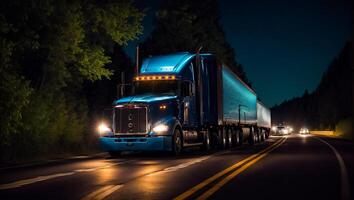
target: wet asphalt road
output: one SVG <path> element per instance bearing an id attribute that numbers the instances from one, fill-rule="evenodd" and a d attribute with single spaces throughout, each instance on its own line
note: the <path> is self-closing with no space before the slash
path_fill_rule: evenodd
<path id="1" fill-rule="evenodd" d="M 125 155 L 118 158 L 111 158 L 107 155 L 96 158 L 30 167 L 0 170 L 0 199 L 174 199 L 300 199 L 354 199 L 354 144 L 348 141 L 314 136 L 302 136 L 295 134 L 287 137 L 270 137 L 266 142 L 253 146 L 245 145 L 232 149 L 204 153 L 197 149 L 189 150 L 181 156 L 174 157 L 163 154 L 151 153 L 137 153 Z"/>

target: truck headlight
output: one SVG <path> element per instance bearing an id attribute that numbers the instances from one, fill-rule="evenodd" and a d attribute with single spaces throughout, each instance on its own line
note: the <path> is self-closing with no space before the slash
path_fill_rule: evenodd
<path id="1" fill-rule="evenodd" d="M 98 126 L 98 131 L 100 134 L 108 132 L 111 132 L 111 130 L 106 124 L 102 123 Z"/>
<path id="2" fill-rule="evenodd" d="M 152 132 L 160 133 L 168 131 L 168 126 L 164 124 L 160 124 L 156 126 L 152 129 L 154 131 Z"/>
<path id="3" fill-rule="evenodd" d="M 272 129 L 272 131 L 276 131 L 277 127 L 273 126 Z"/>

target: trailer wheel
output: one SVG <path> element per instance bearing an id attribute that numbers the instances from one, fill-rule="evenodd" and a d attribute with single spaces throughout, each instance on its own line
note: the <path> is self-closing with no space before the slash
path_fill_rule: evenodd
<path id="1" fill-rule="evenodd" d="M 183 146 L 183 144 L 180 130 L 177 128 L 176 128 L 173 135 L 172 146 L 172 154 L 174 155 L 178 155 L 182 152 Z"/>
<path id="2" fill-rule="evenodd" d="M 242 146 L 243 144 L 243 134 L 241 130 L 240 129 L 236 129 L 237 143 L 238 146 Z"/>
<path id="3" fill-rule="evenodd" d="M 232 127 L 228 130 L 231 132 L 231 147 L 235 147 L 237 144 L 237 137 L 235 129 Z"/>
<path id="4" fill-rule="evenodd" d="M 255 141 L 255 134 L 253 130 L 252 129 L 251 127 L 249 136 L 248 141 L 248 142 L 250 145 L 254 145 Z"/>
<path id="5" fill-rule="evenodd" d="M 209 151 L 210 149 L 210 131 L 207 129 L 204 134 L 203 139 L 203 145 L 201 146 L 203 151 Z"/>
<path id="6" fill-rule="evenodd" d="M 270 134 L 270 131 L 268 129 L 265 133 L 265 139 L 268 139 Z"/>
<path id="7" fill-rule="evenodd" d="M 219 149 L 225 149 L 226 145 L 226 132 L 219 128 L 217 131 L 218 131 L 218 143 Z"/>
<path id="8" fill-rule="evenodd" d="M 234 139 L 234 134 L 233 129 L 229 128 L 227 128 L 227 143 L 226 147 L 229 148 L 233 147 L 234 145 L 234 141 L 233 137 Z"/>
<path id="9" fill-rule="evenodd" d="M 121 151 L 110 151 L 109 153 L 111 157 L 117 157 L 121 155 Z"/>
<path id="10" fill-rule="evenodd" d="M 265 131 L 263 130 L 261 130 L 261 142 L 264 142 L 265 140 L 266 135 L 265 137 Z"/>

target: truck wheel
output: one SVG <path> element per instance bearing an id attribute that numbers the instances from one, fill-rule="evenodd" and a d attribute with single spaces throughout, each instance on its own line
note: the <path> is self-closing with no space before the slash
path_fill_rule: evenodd
<path id="1" fill-rule="evenodd" d="M 270 131 L 266 131 L 265 136 L 266 139 L 270 138 L 269 137 Z"/>
<path id="2" fill-rule="evenodd" d="M 255 133 L 251 130 L 249 135 L 248 142 L 250 145 L 254 145 L 255 141 Z"/>
<path id="3" fill-rule="evenodd" d="M 265 131 L 261 131 L 261 142 L 264 142 L 265 140 Z"/>
<path id="4" fill-rule="evenodd" d="M 225 149 L 226 147 L 226 132 L 221 129 L 218 129 L 218 143 L 219 149 Z"/>
<path id="5" fill-rule="evenodd" d="M 210 149 L 210 133 L 208 129 L 205 131 L 205 133 L 203 139 L 203 145 L 201 146 L 203 151 L 209 151 Z"/>
<path id="6" fill-rule="evenodd" d="M 180 130 L 177 128 L 176 128 L 173 135 L 172 146 L 172 154 L 174 155 L 178 155 L 182 152 L 183 144 Z"/>
<path id="7" fill-rule="evenodd" d="M 240 146 L 244 145 L 243 144 L 243 134 L 241 130 L 237 129 L 236 130 L 236 131 L 238 139 L 237 138 L 238 142 L 237 145 Z"/>
<path id="8" fill-rule="evenodd" d="M 227 142 L 226 147 L 229 148 L 233 147 L 234 145 L 234 138 L 233 140 L 234 135 L 233 130 L 230 128 L 228 128 L 227 131 Z"/>
<path id="9" fill-rule="evenodd" d="M 239 134 L 235 128 L 231 128 L 232 136 L 232 147 L 234 147 L 238 145 L 239 143 L 239 138 L 238 134 Z"/>
<path id="10" fill-rule="evenodd" d="M 109 153 L 111 157 L 117 157 L 121 155 L 121 151 L 110 151 Z"/>

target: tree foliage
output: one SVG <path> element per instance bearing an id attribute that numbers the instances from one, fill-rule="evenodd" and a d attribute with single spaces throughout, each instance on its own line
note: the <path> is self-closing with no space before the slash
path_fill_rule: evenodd
<path id="1" fill-rule="evenodd" d="M 0 160 L 37 153 L 42 153 L 52 148 L 64 151 L 70 146 L 82 144 L 85 137 L 87 110 L 86 95 L 81 93 L 85 80 L 92 81 L 111 78 L 115 69 L 106 67 L 110 64 L 114 45 L 123 45 L 136 38 L 142 31 L 141 22 L 144 14 L 136 8 L 130 0 L 104 1 L 85 0 L 69 1 L 41 0 L 32 1 L 10 0 L 3 0 L 0 7 L 0 65 L 0 111 L 2 112 L 0 124 L 0 146 L 1 150 Z M 37 150 L 28 151 L 32 148 Z"/>
<path id="2" fill-rule="evenodd" d="M 144 56 L 159 54 L 163 54 L 181 51 L 188 51 L 194 53 L 200 46 L 204 47 L 202 51 L 213 53 L 221 61 L 229 67 L 247 83 L 250 84 L 243 70 L 242 66 L 236 62 L 234 49 L 227 43 L 224 32 L 219 22 L 220 16 L 220 12 L 218 2 L 217 0 L 196 0 L 192 1 L 186 0 L 166 0 L 156 14 L 155 21 L 155 27 L 148 39 L 142 44 Z"/>

